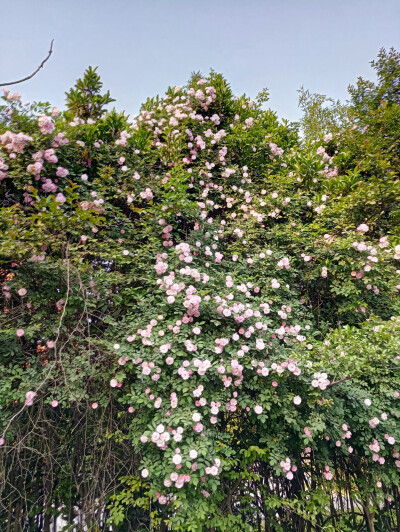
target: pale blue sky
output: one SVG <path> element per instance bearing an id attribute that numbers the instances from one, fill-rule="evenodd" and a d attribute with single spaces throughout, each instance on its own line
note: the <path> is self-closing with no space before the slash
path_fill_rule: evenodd
<path id="1" fill-rule="evenodd" d="M 0 81 L 10 81 L 32 72 L 46 55 L 51 38 L 55 39 L 53 55 L 42 71 L 33 79 L 14 88 L 27 100 L 49 100 L 53 105 L 63 106 L 65 92 L 83 72 L 88 65 L 98 65 L 105 88 L 109 88 L 118 108 L 135 115 L 145 97 L 163 92 L 168 85 L 184 84 L 193 70 L 205 73 L 212 67 L 227 77 L 235 93 L 245 92 L 253 98 L 263 87 L 268 87 L 271 94 L 270 105 L 280 116 L 294 120 L 299 117 L 297 89 L 302 85 L 314 92 L 319 92 L 341 99 L 346 98 L 347 84 L 355 82 L 358 75 L 372 77 L 369 62 L 382 46 L 400 48 L 400 0 L 127 0 L 0 0 Z"/>

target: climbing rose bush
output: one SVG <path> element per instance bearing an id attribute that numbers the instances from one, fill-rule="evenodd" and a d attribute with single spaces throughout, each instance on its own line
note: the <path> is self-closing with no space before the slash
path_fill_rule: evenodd
<path id="1" fill-rule="evenodd" d="M 61 112 L 47 104 L 23 104 L 20 96 L 5 89 L 0 114 L 1 243 L 0 248 L 3 299 L 0 402 L 1 451 L 4 471 L 1 519 L 19 522 L 31 515 L 58 513 L 72 523 L 78 507 L 84 516 L 81 526 L 93 531 L 111 522 L 116 530 L 145 526 L 164 530 L 282 530 L 348 530 L 365 520 L 366 526 L 387 526 L 398 500 L 400 461 L 399 297 L 398 160 L 391 157 L 390 137 L 371 162 L 361 146 L 374 143 L 378 135 L 362 122 L 376 119 L 348 108 L 349 124 L 300 138 L 297 125 L 279 121 L 275 113 L 264 109 L 265 90 L 254 100 L 234 94 L 221 74 L 194 75 L 186 86 L 170 87 L 164 96 L 147 100 L 136 118 L 102 108 L 113 99 L 100 95 L 101 81 L 91 67 L 67 95 L 68 111 Z M 19 501 L 13 491 L 23 477 L 26 492 Z M 387 111 L 399 117 L 398 102 L 391 102 Z M 362 209 L 357 203 L 357 189 L 366 199 Z M 346 500 L 337 505 L 337 493 Z"/>

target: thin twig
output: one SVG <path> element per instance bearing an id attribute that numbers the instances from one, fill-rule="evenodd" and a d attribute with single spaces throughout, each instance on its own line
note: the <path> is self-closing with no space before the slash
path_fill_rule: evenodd
<path id="1" fill-rule="evenodd" d="M 50 49 L 47 56 L 41 63 L 37 69 L 30 75 L 24 78 L 17 81 L 14 81 L 6 83 L 0 83 L 0 87 L 3 86 L 18 84 L 28 80 L 35 76 L 41 68 L 43 68 L 44 64 L 47 62 L 51 55 L 53 50 L 53 47 L 54 39 L 52 39 Z"/>
<path id="2" fill-rule="evenodd" d="M 333 382 L 331 382 L 328 386 L 327 384 L 327 388 L 340 383 L 349 379 L 350 378 L 346 376 L 341 379 Z"/>

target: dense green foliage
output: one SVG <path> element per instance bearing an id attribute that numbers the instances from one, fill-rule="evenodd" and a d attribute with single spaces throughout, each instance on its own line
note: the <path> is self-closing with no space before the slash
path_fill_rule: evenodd
<path id="1" fill-rule="evenodd" d="M 0 261 L 3 299 L 0 317 L 0 529 L 11 532 L 49 530 L 55 515 L 66 519 L 65 530 L 288 531 L 391 531 L 400 527 L 400 424 L 400 208 L 400 148 L 399 53 L 381 50 L 376 62 L 377 84 L 359 78 L 345 105 L 302 91 L 300 101 L 305 113 L 300 125 L 279 121 L 275 113 L 264 109 L 266 90 L 255 99 L 235 96 L 221 74 L 193 75 L 185 87 L 170 87 L 164 96 L 147 100 L 136 118 L 105 108 L 113 99 L 105 93 L 96 69 L 89 68 L 67 95 L 67 111 L 61 112 L 47 104 L 22 104 L 20 96 L 6 91 L 0 109 Z"/>

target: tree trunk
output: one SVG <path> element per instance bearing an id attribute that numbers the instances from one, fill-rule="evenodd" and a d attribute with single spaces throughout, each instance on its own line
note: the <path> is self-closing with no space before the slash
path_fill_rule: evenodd
<path id="1" fill-rule="evenodd" d="M 369 507 L 366 505 L 364 505 L 364 511 L 368 527 L 369 531 L 370 532 L 375 532 L 374 521 L 374 514 L 370 512 Z"/>
<path id="2" fill-rule="evenodd" d="M 51 532 L 50 528 L 51 522 L 51 515 L 47 514 L 44 514 L 44 519 L 43 532 Z"/>

